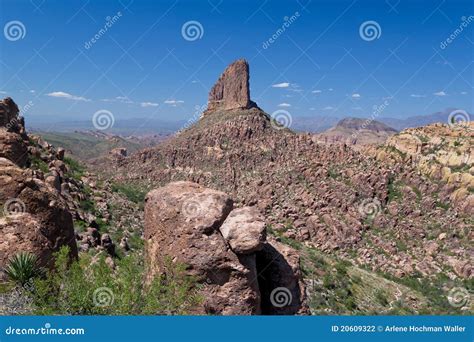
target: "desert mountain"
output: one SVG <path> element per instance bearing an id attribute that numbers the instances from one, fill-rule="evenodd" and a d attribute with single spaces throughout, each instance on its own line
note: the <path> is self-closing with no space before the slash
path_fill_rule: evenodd
<path id="1" fill-rule="evenodd" d="M 336 126 L 324 132 L 317 135 L 318 140 L 327 143 L 345 143 L 349 145 L 356 145 L 379 144 L 384 143 L 387 139 L 389 137 L 396 133 L 397 131 L 381 122 L 369 119 L 349 118 L 345 118 L 338 122 Z"/>
<path id="2" fill-rule="evenodd" d="M 187 297 L 183 304 L 189 312 L 197 314 L 276 314 L 461 313 L 471 308 L 448 306 L 447 293 L 453 288 L 468 287 L 472 279 L 472 215 L 474 211 L 472 125 L 433 125 L 396 132 L 383 124 L 352 119 L 343 120 L 334 130 L 362 134 L 390 134 L 385 144 L 354 146 L 345 142 L 324 142 L 316 135 L 296 133 L 278 124 L 251 100 L 249 88 L 249 65 L 242 59 L 229 65 L 209 93 L 209 107 L 195 124 L 156 146 L 128 154 L 125 148 L 113 148 L 105 158 L 89 164 L 89 172 L 70 157 L 63 148 L 56 148 L 40 137 L 27 133 L 16 104 L 9 98 L 0 102 L 0 203 L 4 209 L 0 218 L 0 266 L 2 271 L 19 250 L 35 254 L 41 266 L 54 269 L 54 253 L 68 245 L 72 260 L 93 256 L 84 273 L 89 276 L 99 260 L 104 260 L 102 273 L 110 274 L 122 284 L 123 263 L 138 256 L 144 271 L 137 276 L 137 287 L 162 281 L 160 291 L 166 290 L 166 285 L 176 271 L 173 265 L 185 265 L 183 269 L 194 285 L 185 288 Z M 169 312 L 160 305 L 153 313 L 182 312 L 181 305 Z M 112 136 L 98 137 L 120 145 L 123 141 Z M 9 305 L 0 307 L 0 312 L 12 312 Z M 91 292 L 86 279 L 82 278 L 86 293 Z M 74 312 L 83 313 L 82 303 Z M 86 294 L 82 301 L 93 302 Z M 86 310 L 98 310 L 93 305 Z"/>
<path id="3" fill-rule="evenodd" d="M 317 279 L 328 271 L 315 266 L 313 258 L 315 253 L 325 260 L 343 260 L 351 266 L 351 273 L 360 275 L 363 269 L 369 270 L 371 281 L 362 285 L 365 290 L 376 291 L 374 283 L 382 283 L 389 287 L 403 288 L 406 279 L 416 279 L 437 288 L 472 277 L 471 254 L 469 226 L 473 224 L 467 213 L 472 211 L 472 207 L 462 208 L 451 202 L 454 189 L 450 183 L 434 180 L 419 172 L 417 164 L 396 160 L 392 163 L 367 152 L 358 152 L 345 143 L 327 144 L 308 134 L 298 134 L 273 124 L 269 115 L 252 103 L 248 91 L 248 65 L 243 61 L 236 61 L 223 73 L 210 93 L 210 107 L 196 124 L 156 147 L 141 151 L 123 159 L 112 175 L 117 182 L 125 182 L 152 188 L 178 182 L 174 188 L 165 188 L 165 197 L 182 192 L 180 182 L 185 181 L 228 194 L 233 201 L 233 208 L 256 208 L 262 216 L 269 237 L 295 249 L 301 258 L 308 302 L 314 312 L 337 310 L 324 303 L 327 292 Z M 412 294 L 408 310 L 421 310 L 429 300 Z M 361 131 L 363 123 L 351 119 L 342 122 L 338 129 Z M 372 123 L 370 131 L 391 135 L 396 131 L 380 123 Z M 395 157 L 403 152 L 391 145 L 384 145 L 379 151 Z M 144 229 L 152 236 L 163 234 L 159 229 L 169 229 L 151 224 Z M 168 207 L 162 203 L 145 212 L 145 219 Z M 366 302 L 373 294 L 361 300 L 351 312 L 376 304 Z M 198 200 L 196 210 L 202 213 L 208 211 L 207 202 Z M 219 229 L 228 216 L 224 215 L 213 227 Z M 274 286 L 279 283 L 261 283 L 259 290 Z M 172 219 L 180 222 L 184 219 L 178 211 Z M 256 253 L 257 265 L 265 258 Z M 440 284 L 440 278 L 446 276 L 450 281 Z M 236 87 L 226 87 L 234 78 Z M 154 250 L 163 246 L 152 244 Z M 386 274 L 383 279 L 375 274 Z M 173 257 L 181 258 L 177 251 Z M 198 253 L 205 253 L 205 246 Z"/>

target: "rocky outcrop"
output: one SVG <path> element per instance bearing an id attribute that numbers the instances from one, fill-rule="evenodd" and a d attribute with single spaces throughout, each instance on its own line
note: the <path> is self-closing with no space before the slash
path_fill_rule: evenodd
<path id="1" fill-rule="evenodd" d="M 4 268 L 8 260 L 20 251 L 28 251 L 34 253 L 38 256 L 41 266 L 52 267 L 55 262 L 51 255 L 65 245 L 70 246 L 71 256 L 77 256 L 77 252 L 72 217 L 66 207 L 65 202 L 58 196 L 57 191 L 41 180 L 34 177 L 31 170 L 23 170 L 8 160 L 0 158 L 0 203 L 2 207 L 4 217 L 0 219 L 0 235 L 2 239 L 0 246 L 0 268 Z"/>
<path id="2" fill-rule="evenodd" d="M 24 122 L 23 118 L 19 117 L 19 111 L 17 106 L 11 98 L 6 98 L 0 102 L 0 156 L 9 159 L 19 166 L 24 167 L 27 165 L 28 161 L 27 147 L 25 141 L 26 136 L 24 132 Z"/>
<path id="3" fill-rule="evenodd" d="M 472 215 L 474 211 L 474 162 L 474 122 L 469 122 L 464 125 L 452 126 L 438 123 L 422 127 L 407 129 L 387 140 L 387 146 L 397 153 L 401 159 L 412 164 L 424 174 L 442 181 L 447 185 L 441 190 L 459 210 Z M 378 151 L 377 156 L 380 160 L 389 157 L 384 151 Z"/>
<path id="4" fill-rule="evenodd" d="M 66 168 L 63 162 L 53 158 L 50 165 L 51 173 L 46 176 L 39 170 L 28 168 L 30 156 L 41 158 L 40 150 L 32 145 L 24 130 L 24 122 L 18 115 L 18 108 L 11 98 L 7 98 L 0 102 L 0 204 L 1 208 L 0 223 L 0 269 L 4 268 L 10 258 L 19 252 L 24 251 L 34 253 L 37 257 L 41 266 L 50 267 L 54 265 L 53 253 L 58 251 L 60 247 L 66 245 L 70 247 L 71 257 L 76 257 L 77 253 L 72 216 L 68 209 L 66 201 L 60 194 L 60 181 L 64 176 Z"/>
<path id="5" fill-rule="evenodd" d="M 240 59 L 229 65 L 221 75 L 216 83 L 212 88 L 209 94 L 208 109 L 205 113 L 218 110 L 241 109 L 247 109 L 256 106 L 250 99 L 249 76 L 249 65 L 244 59 Z"/>
<path id="6" fill-rule="evenodd" d="M 145 227 L 146 257 L 148 270 L 147 275 L 150 279 L 156 275 L 166 273 L 166 257 L 186 264 L 188 273 L 196 278 L 199 283 L 203 285 L 201 292 L 205 300 L 201 307 L 195 308 L 195 313 L 220 314 L 227 315 L 270 314 L 274 313 L 270 306 L 271 300 L 261 298 L 261 288 L 270 289 L 279 284 L 299 284 L 297 272 L 280 272 L 280 268 L 286 271 L 294 269 L 277 263 L 275 259 L 285 260 L 284 256 L 278 253 L 264 238 L 261 222 L 250 222 L 251 218 L 259 218 L 252 208 L 233 209 L 233 202 L 225 193 L 205 188 L 195 183 L 187 182 L 175 182 L 150 192 L 146 197 L 145 212 Z M 290 305 L 279 308 L 279 313 L 296 314 L 305 306 L 299 294 Z M 260 275 L 264 268 L 280 274 L 286 280 L 273 283 Z M 238 231 L 246 228 L 251 230 L 248 234 Z"/>

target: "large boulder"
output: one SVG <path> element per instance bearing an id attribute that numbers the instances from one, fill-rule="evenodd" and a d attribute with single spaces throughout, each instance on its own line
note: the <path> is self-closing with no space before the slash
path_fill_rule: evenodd
<path id="1" fill-rule="evenodd" d="M 274 241 L 270 244 L 266 240 L 263 220 L 256 208 L 246 207 L 232 210 L 232 200 L 223 192 L 205 188 L 195 183 L 187 182 L 175 182 L 150 192 L 145 199 L 145 247 L 147 266 L 147 276 L 149 281 L 157 275 L 166 274 L 166 260 L 187 264 L 187 274 L 194 276 L 202 286 L 201 293 L 204 298 L 204 303 L 195 309 L 194 313 L 233 315 L 260 314 L 296 314 L 305 313 L 304 289 L 299 268 L 299 260 L 295 251 Z M 288 303 L 275 302 L 271 299 L 283 286 L 292 298 Z M 261 292 L 267 297 L 262 298 Z"/>
<path id="2" fill-rule="evenodd" d="M 224 238 L 229 244 L 233 251 L 238 254 L 250 254 L 262 249 L 265 241 L 265 223 L 258 210 L 256 207 L 244 207 L 233 210 L 226 219 L 220 228 L 220 230 Z"/>
<path id="3" fill-rule="evenodd" d="M 204 284 L 202 294 L 205 300 L 202 306 L 195 309 L 195 313 L 220 314 L 231 314 L 236 315 L 260 313 L 260 302 L 255 264 L 255 257 L 245 257 L 240 260 L 228 247 L 218 229 L 232 209 L 232 201 L 225 193 L 205 188 L 192 182 L 176 182 L 150 192 L 146 197 L 145 212 L 145 240 L 149 279 L 159 274 L 166 273 L 165 265 L 167 258 L 186 264 L 189 274 L 195 277 L 199 283 Z"/>
<path id="4" fill-rule="evenodd" d="M 8 159 L 12 161 L 16 164 L 22 167 L 26 166 L 28 162 L 28 149 L 24 141 L 23 137 L 19 134 L 7 131 L 7 128 L 0 128 L 0 157 Z"/>
<path id="5" fill-rule="evenodd" d="M 52 187 L 40 180 L 32 177 L 32 170 L 23 170 L 5 158 L 0 158 L 0 208 L 3 216 L 0 222 L 0 234 L 2 238 L 0 250 L 0 268 L 4 268 L 8 260 L 18 252 L 27 251 L 34 253 L 38 256 L 41 266 L 52 267 L 55 262 L 51 255 L 65 245 L 70 246 L 71 257 L 77 257 L 77 251 L 72 218 L 64 201 Z"/>
<path id="6" fill-rule="evenodd" d="M 15 102 L 9 97 L 8 97 L 0 101 L 0 127 L 6 128 L 8 131 L 12 132 L 23 133 L 24 127 L 24 119 L 19 117 L 19 109 Z"/>
<path id="7" fill-rule="evenodd" d="M 209 93 L 208 107 L 208 111 L 236 109 L 246 109 L 256 106 L 250 99 L 249 76 L 249 65 L 243 58 L 230 64 L 220 76 L 218 80 Z"/>
<path id="8" fill-rule="evenodd" d="M 27 138 L 24 127 L 24 119 L 19 116 L 19 110 L 17 104 L 9 97 L 0 101 L 0 157 L 6 158 L 12 161 L 16 164 L 22 167 L 26 166 L 28 162 L 28 150 L 25 141 Z"/>

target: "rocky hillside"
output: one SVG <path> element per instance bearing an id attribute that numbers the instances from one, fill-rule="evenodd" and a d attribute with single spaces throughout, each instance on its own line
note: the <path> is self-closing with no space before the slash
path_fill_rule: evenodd
<path id="1" fill-rule="evenodd" d="M 415 168 L 434 181 L 444 183 L 444 192 L 449 193 L 449 202 L 460 211 L 472 215 L 474 211 L 474 123 L 470 122 L 463 125 L 456 125 L 434 124 L 422 127 L 407 129 L 392 137 L 387 141 L 386 146 L 376 149 L 376 158 L 385 162 L 410 164 Z"/>
<path id="2" fill-rule="evenodd" d="M 467 287 L 472 276 L 472 218 L 451 203 L 453 189 L 420 173 L 416 166 L 402 161 L 391 163 L 355 150 L 346 144 L 327 144 L 319 142 L 317 137 L 307 134 L 296 134 L 273 123 L 270 117 L 255 105 L 249 106 L 247 83 L 248 75 L 235 74 L 237 70 L 244 73 L 249 69 L 231 66 L 219 79 L 214 89 L 229 89 L 223 85 L 234 76 L 238 81 L 238 92 L 232 95 L 218 96 L 219 104 L 206 112 L 194 126 L 155 148 L 144 150 L 124 159 L 111 176 L 118 181 L 151 187 L 164 186 L 170 182 L 186 180 L 230 194 L 236 207 L 255 207 L 263 215 L 269 235 L 298 250 L 303 259 L 309 302 L 313 312 L 339 312 L 334 308 L 341 304 L 340 312 L 371 312 L 381 306 L 368 298 L 377 298 L 381 290 L 392 304 L 407 296 L 411 298 L 401 306 L 410 312 L 426 312 L 428 306 L 435 306 L 438 312 L 446 312 L 448 291 L 456 285 Z M 330 286 L 344 286 L 344 293 L 334 294 Z M 206 211 L 206 203 L 197 203 L 200 209 Z M 394 306 L 386 304 L 384 310 L 395 310 Z M 338 304 L 331 305 L 331 295 Z M 380 289 L 378 284 L 386 284 L 385 289 Z M 210 98 L 215 98 L 215 91 L 211 91 Z M 429 291 L 437 294 L 428 298 Z"/>
<path id="3" fill-rule="evenodd" d="M 370 119 L 346 118 L 338 122 L 336 126 L 322 133 L 316 135 L 318 141 L 326 143 L 344 143 L 348 145 L 356 146 L 374 144 L 382 144 L 391 136 L 398 132 L 396 130 L 380 122 Z"/>

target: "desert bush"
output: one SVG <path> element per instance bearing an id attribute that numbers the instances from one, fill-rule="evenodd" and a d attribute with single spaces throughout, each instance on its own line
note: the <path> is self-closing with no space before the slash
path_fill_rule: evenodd
<path id="1" fill-rule="evenodd" d="M 78 180 L 80 180 L 84 175 L 85 171 L 85 167 L 81 165 L 78 161 L 70 157 L 65 156 L 67 157 L 64 157 L 64 163 L 68 166 L 68 170 L 67 175 L 71 178 Z"/>
<path id="2" fill-rule="evenodd" d="M 20 252 L 14 256 L 10 259 L 5 270 L 6 274 L 11 281 L 18 285 L 23 286 L 28 283 L 32 279 L 42 275 L 44 271 L 38 264 L 37 257 L 31 253 L 25 252 Z"/>
<path id="3" fill-rule="evenodd" d="M 142 204 L 148 191 L 149 190 L 130 184 L 121 184 L 115 183 L 113 184 L 112 185 L 112 191 L 115 192 L 120 193 L 130 200 L 131 201 L 138 204 Z"/>
<path id="4" fill-rule="evenodd" d="M 56 270 L 48 273 L 46 277 L 35 281 L 33 294 L 35 313 L 42 315 L 64 314 L 75 315 L 117 315 L 164 314 L 186 314 L 190 308 L 198 304 L 202 298 L 196 293 L 198 289 L 194 280 L 184 273 L 185 265 L 175 264 L 170 261 L 166 263 L 166 276 L 154 278 L 148 285 L 144 281 L 144 271 L 143 260 L 138 254 L 126 256 L 116 262 L 116 267 L 113 272 L 105 261 L 105 257 L 92 257 L 86 254 L 81 256 L 79 260 L 72 263 L 69 260 L 67 247 L 63 247 L 56 255 Z"/>

